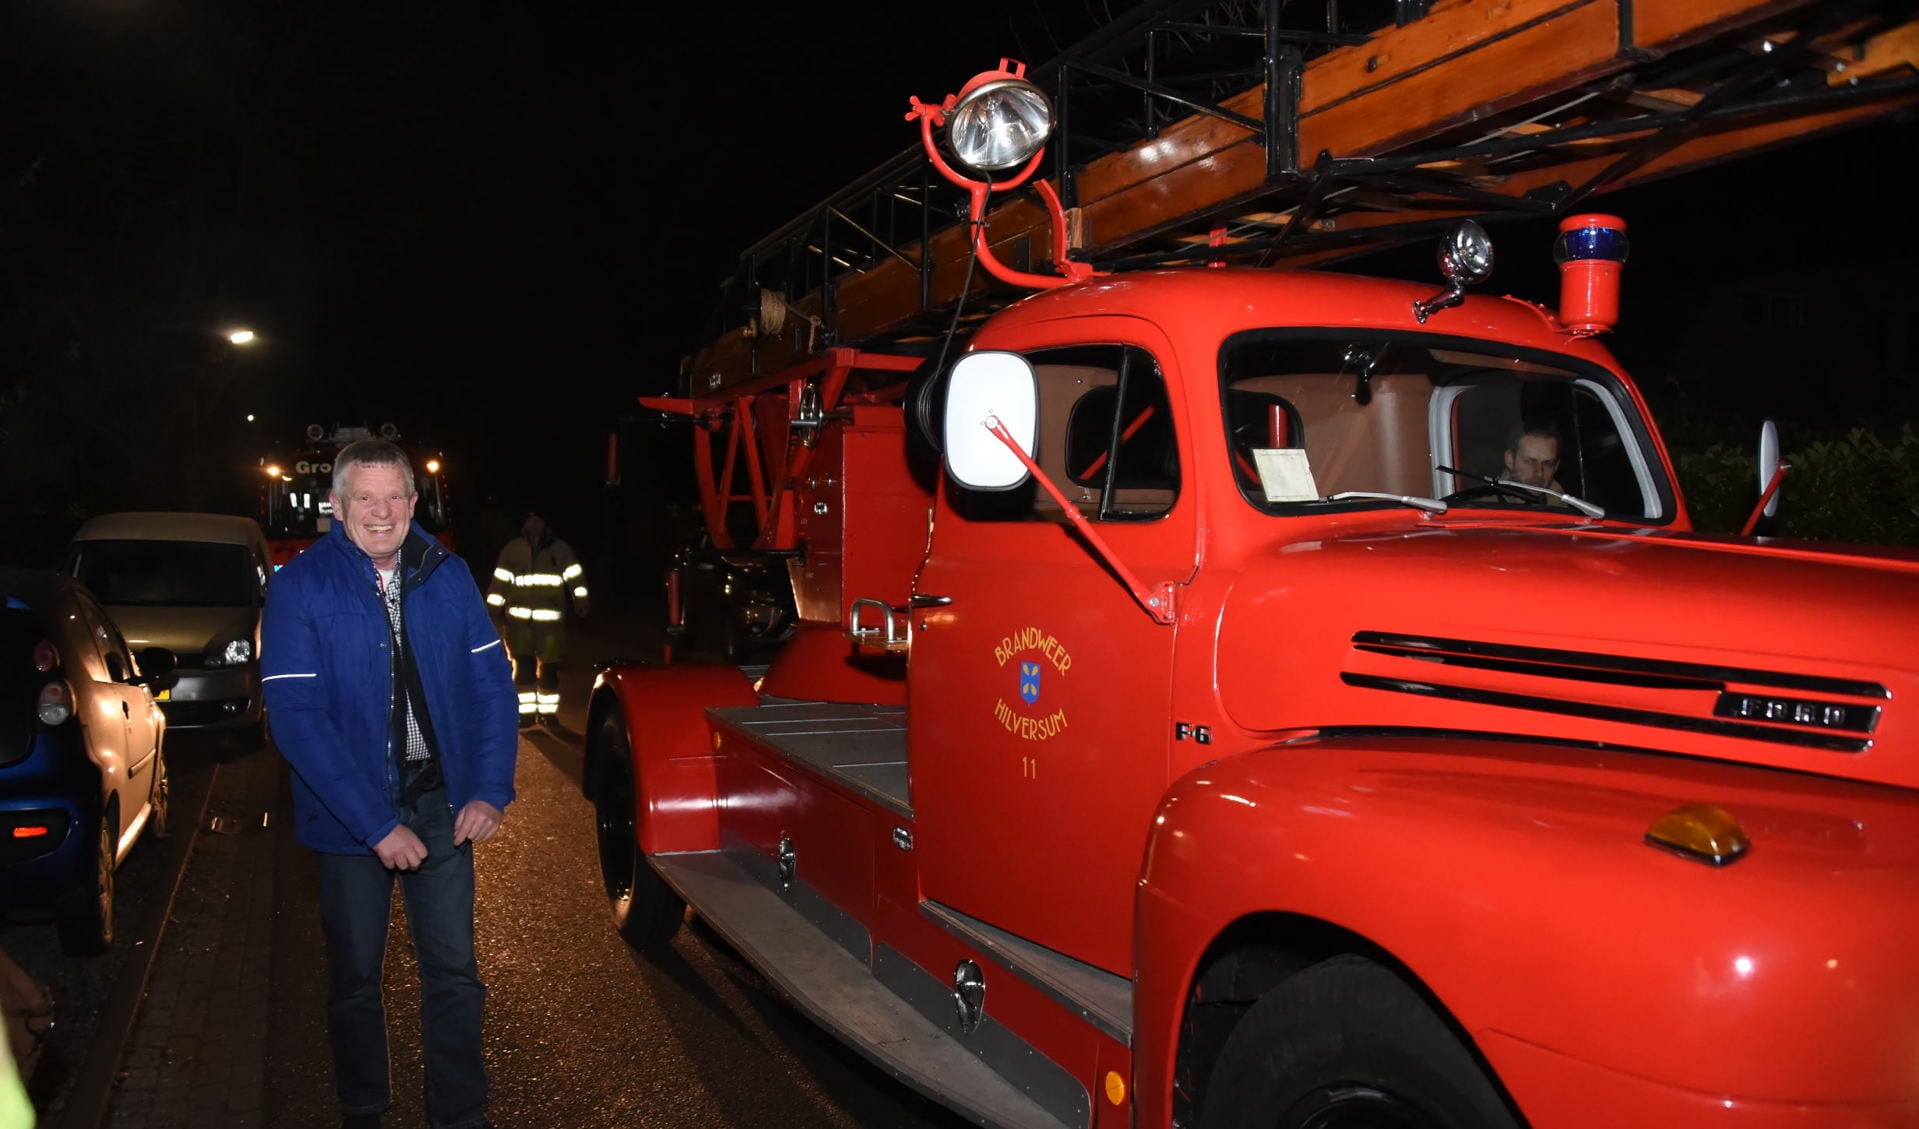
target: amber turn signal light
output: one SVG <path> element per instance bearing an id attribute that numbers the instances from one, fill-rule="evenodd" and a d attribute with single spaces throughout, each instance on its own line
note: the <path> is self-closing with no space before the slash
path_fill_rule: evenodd
<path id="1" fill-rule="evenodd" d="M 1714 866 L 1724 866 L 1744 855 L 1750 849 L 1750 840 L 1733 816 L 1718 806 L 1704 803 L 1687 803 L 1656 819 L 1645 834 L 1645 843 Z"/>

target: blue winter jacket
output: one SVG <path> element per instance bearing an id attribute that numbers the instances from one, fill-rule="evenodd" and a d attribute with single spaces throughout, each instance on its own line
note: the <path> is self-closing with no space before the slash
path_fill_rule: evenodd
<path id="1" fill-rule="evenodd" d="M 371 559 L 335 524 L 330 532 L 276 573 L 269 587 L 262 622 L 261 679 L 275 740 L 293 770 L 297 838 L 316 852 L 365 854 L 400 823 L 401 783 L 392 745 L 393 667 L 388 617 Z M 518 735 L 517 707 L 508 658 L 467 567 L 415 523 L 400 553 L 404 628 L 419 673 L 452 809 L 477 798 L 503 810 L 513 798 Z"/>

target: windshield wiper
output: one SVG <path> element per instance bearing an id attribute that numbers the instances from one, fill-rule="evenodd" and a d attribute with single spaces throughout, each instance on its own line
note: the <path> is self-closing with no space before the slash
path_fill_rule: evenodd
<path id="1" fill-rule="evenodd" d="M 1441 500 L 1419 496 L 1401 495 L 1383 492 L 1363 491 L 1343 491 L 1318 499 L 1322 502 L 1335 502 L 1351 500 L 1373 500 L 1397 502 L 1426 512 L 1437 513 L 1446 513 L 1449 505 Z"/>
<path id="2" fill-rule="evenodd" d="M 1491 486 L 1523 491 L 1555 499 L 1589 517 L 1602 519 L 1606 516 L 1603 508 L 1576 496 L 1546 487 L 1465 472 L 1451 466 L 1439 465 L 1436 470 L 1462 478 L 1471 479 Z"/>

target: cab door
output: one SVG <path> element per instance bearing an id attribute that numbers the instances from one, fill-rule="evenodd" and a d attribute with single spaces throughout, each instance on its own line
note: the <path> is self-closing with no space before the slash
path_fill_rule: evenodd
<path id="1" fill-rule="evenodd" d="M 1065 521 L 1058 506 L 1033 484 L 996 495 L 969 491 L 944 481 L 927 557 L 916 583 L 908 687 L 911 794 L 922 896 L 1121 975 L 1131 975 L 1132 897 L 1153 810 L 1167 782 L 1174 627 L 1156 622 Z M 1124 317 L 1074 323 L 1081 346 L 1021 350 L 1036 370 L 1040 396 L 1037 462 L 1096 525 L 1117 556 L 1148 585 L 1189 581 L 1195 569 L 1197 521 L 1175 399 L 1168 398 L 1170 351 L 1150 325 Z"/>

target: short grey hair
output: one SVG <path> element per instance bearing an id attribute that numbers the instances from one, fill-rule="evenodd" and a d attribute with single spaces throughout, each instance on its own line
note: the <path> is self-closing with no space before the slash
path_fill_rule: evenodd
<path id="1" fill-rule="evenodd" d="M 333 464 L 332 491 L 342 496 L 346 493 L 348 470 L 358 466 L 386 466 L 399 468 L 403 476 L 409 497 L 417 494 L 414 473 L 405 451 L 389 441 L 378 439 L 364 439 L 348 444 L 336 457 Z"/>

